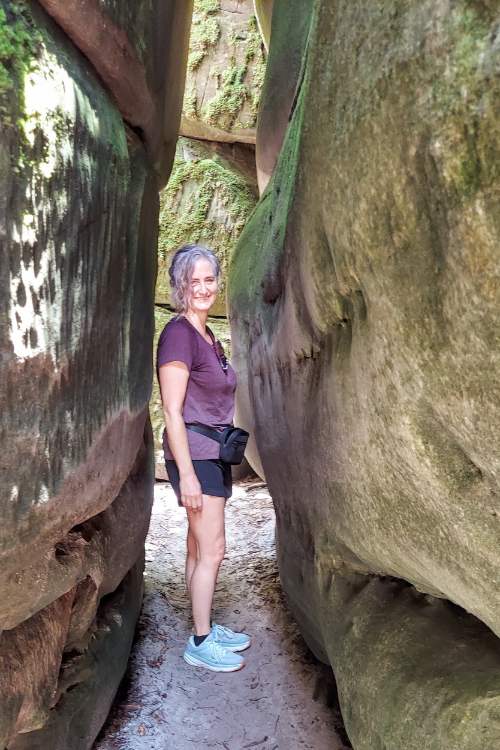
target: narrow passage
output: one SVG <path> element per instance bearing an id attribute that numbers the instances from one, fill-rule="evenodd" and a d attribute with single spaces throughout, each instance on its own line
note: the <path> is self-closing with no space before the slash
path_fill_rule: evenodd
<path id="1" fill-rule="evenodd" d="M 337 707 L 328 705 L 334 689 L 330 670 L 312 657 L 287 609 L 281 592 L 275 558 L 274 513 L 268 489 L 254 479 L 236 484 L 227 508 L 227 556 L 222 566 L 215 598 L 215 620 L 252 634 L 253 646 L 245 652 L 247 664 L 240 672 L 228 674 L 214 673 L 188 666 L 181 657 L 190 628 L 189 611 L 183 583 L 184 544 L 186 523 L 184 510 L 179 508 L 169 484 L 157 484 L 151 528 L 146 546 L 146 593 L 136 641 L 126 677 L 107 722 L 94 746 L 94 750 L 187 750 L 211 748 L 226 750 L 293 750 L 298 747 L 316 750 L 344 750 L 336 728 L 342 726 Z"/>

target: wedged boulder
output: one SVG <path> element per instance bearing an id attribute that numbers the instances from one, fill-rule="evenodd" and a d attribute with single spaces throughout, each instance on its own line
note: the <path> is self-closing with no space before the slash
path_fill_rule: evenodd
<path id="1" fill-rule="evenodd" d="M 203 142 L 180 138 L 171 177 L 167 186 L 161 193 L 158 274 L 156 289 L 156 303 L 170 304 L 170 291 L 168 269 L 172 255 L 178 246 L 188 242 L 205 244 L 214 250 L 222 266 L 222 281 L 218 300 L 212 309 L 212 314 L 225 316 L 226 312 L 226 294 L 225 281 L 232 251 L 248 218 L 256 203 L 257 188 L 246 162 L 241 171 L 230 145 L 227 158 L 221 144 L 216 148 Z"/>
<path id="2" fill-rule="evenodd" d="M 265 69 L 263 45 L 254 11 L 252 0 L 195 0 L 186 85 L 180 131 L 183 136 L 212 141 L 254 143 L 258 107 Z"/>
<path id="3" fill-rule="evenodd" d="M 312 600 L 319 568 L 403 578 L 422 592 L 452 600 L 500 634 L 498 457 L 497 452 L 500 399 L 499 171 L 500 158 L 498 49 L 495 33 L 500 18 L 494 6 L 464 2 L 372 3 L 316 2 L 296 102 L 273 178 L 244 231 L 233 258 L 230 281 L 230 307 L 234 338 L 239 341 L 239 369 L 246 369 L 259 451 L 277 510 L 282 540 L 293 526 L 315 560 L 296 605 L 314 621 L 320 601 L 340 617 L 335 600 Z M 281 576 L 286 591 L 295 591 L 297 549 L 281 557 Z M 346 683 L 347 656 L 340 651 L 334 666 L 341 692 L 350 696 Z M 330 635 L 306 625 L 306 634 L 326 656 Z M 388 718 L 383 709 L 374 714 L 370 731 L 375 738 Z M 360 722 L 365 706 L 347 699 L 353 726 Z M 416 720 L 409 721 L 407 736 L 421 737 Z M 443 735 L 427 746 L 449 750 Z M 270 58 L 278 35 L 275 10 Z M 477 683 L 478 695 L 488 698 L 486 683 Z M 457 739 L 455 747 L 465 750 L 468 742 Z M 401 703 L 392 709 L 403 720 Z M 273 109 L 269 97 L 262 106 Z"/>

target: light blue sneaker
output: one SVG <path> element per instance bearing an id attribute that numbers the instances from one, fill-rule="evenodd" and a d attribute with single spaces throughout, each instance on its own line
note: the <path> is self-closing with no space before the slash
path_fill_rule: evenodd
<path id="1" fill-rule="evenodd" d="M 183 655 L 184 660 L 190 665 L 204 667 L 212 671 L 223 672 L 230 672 L 239 670 L 244 666 L 245 662 L 244 658 L 221 646 L 213 637 L 212 631 L 198 647 L 195 644 L 193 635 L 190 637 Z"/>
<path id="2" fill-rule="evenodd" d="M 213 623 L 211 633 L 213 638 L 219 645 L 228 650 L 234 652 L 242 651 L 248 648 L 251 643 L 251 637 L 244 633 L 235 632 L 226 627 Z"/>

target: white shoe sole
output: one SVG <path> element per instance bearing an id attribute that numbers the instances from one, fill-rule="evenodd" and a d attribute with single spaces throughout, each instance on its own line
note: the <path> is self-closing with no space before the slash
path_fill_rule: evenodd
<path id="1" fill-rule="evenodd" d="M 193 666 L 202 667 L 211 671 L 220 672 L 232 672 L 240 670 L 245 664 L 244 660 L 239 664 L 231 666 L 214 666 L 210 665 L 203 661 L 198 659 L 192 655 L 184 653 L 183 656 L 184 660 L 189 664 Z"/>
<path id="2" fill-rule="evenodd" d="M 251 640 L 248 644 L 236 646 L 223 646 L 228 650 L 233 652 L 240 652 L 244 651 L 250 647 L 251 645 Z"/>

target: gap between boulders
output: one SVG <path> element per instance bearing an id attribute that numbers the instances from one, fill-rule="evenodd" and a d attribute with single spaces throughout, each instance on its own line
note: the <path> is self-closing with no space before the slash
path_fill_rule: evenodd
<path id="1" fill-rule="evenodd" d="M 107 722 L 93 750 L 144 750 L 152 748 L 221 748 L 225 750 L 299 748 L 315 750 L 344 750 L 347 746 L 337 702 L 334 679 L 330 668 L 316 661 L 306 646 L 286 607 L 281 590 L 275 558 L 275 519 L 271 500 L 265 484 L 250 480 L 236 483 L 234 494 L 227 507 L 227 556 L 222 567 L 215 598 L 215 618 L 231 627 L 244 630 L 253 636 L 253 646 L 246 652 L 247 664 L 240 672 L 227 675 L 194 669 L 183 662 L 182 653 L 190 628 L 190 613 L 183 580 L 185 511 L 178 508 L 169 484 L 157 483 L 151 527 L 146 546 L 145 598 L 129 668 Z"/>

